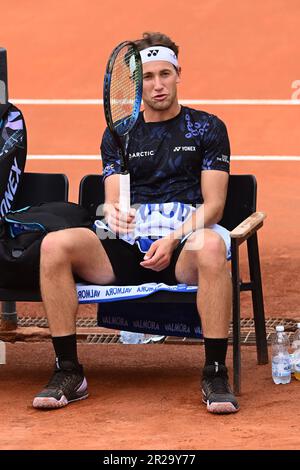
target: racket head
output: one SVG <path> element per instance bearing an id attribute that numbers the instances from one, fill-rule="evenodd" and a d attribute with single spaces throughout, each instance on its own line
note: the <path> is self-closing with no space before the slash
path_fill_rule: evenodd
<path id="1" fill-rule="evenodd" d="M 143 76 L 141 56 L 135 44 L 130 41 L 124 41 L 117 46 L 112 52 L 107 64 L 104 80 L 103 96 L 104 112 L 108 128 L 116 136 L 121 137 L 127 134 L 134 126 L 138 118 L 142 99 Z"/>

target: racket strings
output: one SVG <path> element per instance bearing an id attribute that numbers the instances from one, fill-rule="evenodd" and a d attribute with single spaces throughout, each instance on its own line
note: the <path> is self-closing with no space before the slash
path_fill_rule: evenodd
<path id="1" fill-rule="evenodd" d="M 135 65 L 135 56 L 133 50 L 127 47 L 121 50 L 115 60 L 111 78 L 110 89 L 110 102 L 112 118 L 115 129 L 118 133 L 118 128 L 129 127 L 126 122 L 126 118 L 130 118 L 134 111 L 136 96 L 138 92 L 138 82 L 140 78 L 138 74 L 138 70 Z M 123 130 L 119 132 L 122 134 Z"/>

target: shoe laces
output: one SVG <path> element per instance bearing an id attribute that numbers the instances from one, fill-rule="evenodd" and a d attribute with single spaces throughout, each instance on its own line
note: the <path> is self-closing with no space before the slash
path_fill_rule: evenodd
<path id="1" fill-rule="evenodd" d="M 56 358 L 56 362 L 54 372 L 48 384 L 47 383 L 47 388 L 51 388 L 62 387 L 70 383 L 70 382 L 75 376 L 80 375 L 80 372 L 75 369 L 73 365 L 69 361 L 65 361 L 63 364 L 63 368 L 62 369 L 61 365 L 57 359 Z"/>
<path id="2" fill-rule="evenodd" d="M 53 374 L 49 382 L 46 387 L 49 388 L 63 387 L 63 385 L 69 381 L 70 377 L 70 372 L 62 370 L 56 369 Z"/>
<path id="3" fill-rule="evenodd" d="M 207 379 L 210 387 L 214 393 L 222 394 L 230 392 L 229 387 L 227 382 L 227 378 L 224 376 L 216 376 L 214 377 L 210 377 Z"/>
<path id="4" fill-rule="evenodd" d="M 223 365 L 219 365 L 218 363 L 215 363 L 214 366 L 207 366 L 204 375 L 204 379 L 212 392 L 222 394 L 227 393 L 231 393 L 228 382 L 227 368 Z"/>

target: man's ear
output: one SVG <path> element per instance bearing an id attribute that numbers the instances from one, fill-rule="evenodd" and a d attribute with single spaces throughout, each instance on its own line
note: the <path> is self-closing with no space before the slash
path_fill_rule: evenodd
<path id="1" fill-rule="evenodd" d="M 177 70 L 177 78 L 176 83 L 180 83 L 181 79 L 181 72 L 182 70 L 180 66 L 179 66 Z"/>

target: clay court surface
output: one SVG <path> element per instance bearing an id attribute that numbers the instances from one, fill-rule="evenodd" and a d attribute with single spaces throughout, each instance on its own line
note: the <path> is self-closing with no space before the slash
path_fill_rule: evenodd
<path id="1" fill-rule="evenodd" d="M 17 2 L 1 7 L 1 25 L 0 44 L 8 49 L 9 67 L 9 93 L 23 112 L 28 128 L 29 154 L 26 171 L 64 172 L 70 180 L 70 199 L 77 201 L 79 180 L 86 174 L 101 171 L 101 160 L 88 158 L 98 154 L 104 123 L 102 106 L 90 104 L 36 104 L 35 99 L 102 99 L 102 81 L 106 60 L 112 48 L 121 40 L 139 37 L 144 30 L 160 30 L 170 35 L 181 47 L 180 56 L 183 73 L 178 96 L 185 100 L 242 100 L 289 100 L 300 97 L 292 85 L 299 77 L 299 31 L 300 5 L 297 0 L 236 1 L 230 0 L 193 0 L 187 3 L 172 0 L 145 2 L 129 1 L 126 7 L 120 0 L 104 3 L 94 0 L 84 3 L 77 0 L 42 2 L 30 0 L 23 4 Z M 7 365 L 0 366 L 1 385 L 0 394 L 1 412 L 0 449 L 300 449 L 297 404 L 300 391 L 300 382 L 294 381 L 285 387 L 272 384 L 270 366 L 257 366 L 255 346 L 243 346 L 243 389 L 240 398 L 241 411 L 233 416 L 211 416 L 200 402 L 200 375 L 204 349 L 197 345 L 145 345 L 137 346 L 80 344 L 79 351 L 89 381 L 90 399 L 53 412 L 39 412 L 31 408 L 32 397 L 48 379 L 53 361 L 52 344 L 45 342 L 7 344 Z M 289 157 L 300 157 L 299 132 L 299 104 L 227 104 L 190 105 L 216 114 L 226 122 L 230 137 L 233 157 L 231 173 L 254 173 L 258 181 L 258 209 L 267 212 L 267 219 L 259 237 L 266 317 L 300 319 L 299 181 L 300 161 Z M 18 304 L 18 314 L 43 316 L 42 305 Z M 246 318 L 252 316 L 249 293 L 242 295 L 242 315 Z M 95 315 L 94 307 L 81 308 L 80 316 Z M 242 253 L 242 274 L 246 276 L 244 253 Z M 265 156 L 263 161 L 251 160 L 250 156 Z M 135 25 L 130 24 L 128 14 L 134 15 Z M 30 103 L 18 104 L 21 99 L 29 99 Z M 69 159 L 73 155 L 82 155 L 79 160 Z M 232 374 L 230 346 L 228 362 Z"/>

